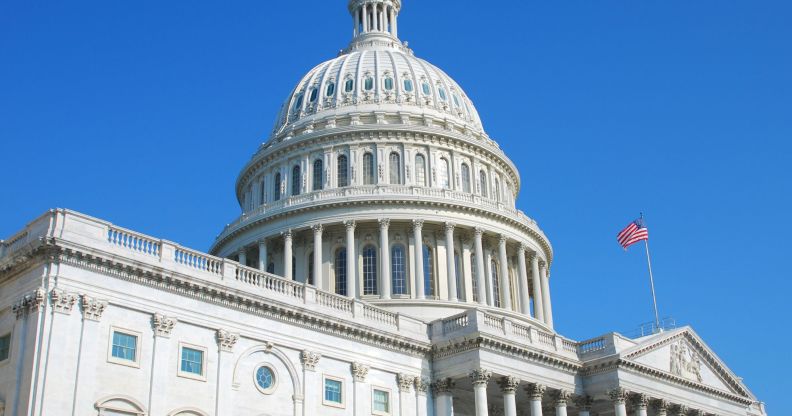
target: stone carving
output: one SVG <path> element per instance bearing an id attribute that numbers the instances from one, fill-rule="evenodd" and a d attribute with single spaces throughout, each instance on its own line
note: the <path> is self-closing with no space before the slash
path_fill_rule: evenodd
<path id="1" fill-rule="evenodd" d="M 572 396 L 572 392 L 565 390 L 555 390 L 551 395 L 553 402 L 556 407 L 565 407 Z"/>
<path id="2" fill-rule="evenodd" d="M 687 406 L 683 405 L 677 405 L 675 408 L 674 414 L 677 416 L 687 416 L 689 409 Z"/>
<path id="3" fill-rule="evenodd" d="M 546 386 L 536 383 L 529 383 L 525 388 L 525 390 L 531 400 L 535 401 L 537 400 L 541 400 L 544 393 L 546 389 Z"/>
<path id="4" fill-rule="evenodd" d="M 420 219 L 415 219 L 411 222 L 413 222 L 413 227 L 417 229 L 422 229 L 424 222 L 424 220 Z"/>
<path id="5" fill-rule="evenodd" d="M 470 376 L 471 381 L 474 385 L 483 384 L 487 384 L 492 374 L 489 370 L 479 368 L 472 371 L 469 376 Z"/>
<path id="6" fill-rule="evenodd" d="M 505 393 L 515 393 L 521 381 L 519 378 L 512 376 L 503 376 L 498 382 L 502 392 Z"/>
<path id="7" fill-rule="evenodd" d="M 658 400 L 654 402 L 654 407 L 658 416 L 666 416 L 669 408 L 670 408 L 670 404 L 667 400 L 663 399 L 658 399 Z"/>
<path id="8" fill-rule="evenodd" d="M 152 326 L 155 332 L 155 335 L 158 336 L 168 338 L 170 335 L 173 328 L 177 322 L 177 318 L 169 317 L 165 316 L 159 313 L 155 313 L 152 318 Z"/>
<path id="9" fill-rule="evenodd" d="M 591 408 L 594 402 L 593 398 L 589 396 L 585 395 L 583 396 L 577 396 L 575 399 L 575 405 L 581 410 L 585 411 L 589 411 Z"/>
<path id="10" fill-rule="evenodd" d="M 77 295 L 67 292 L 61 289 L 53 289 L 50 293 L 50 298 L 52 306 L 55 312 L 58 312 L 66 314 L 70 314 L 74 305 L 76 304 L 77 299 Z"/>
<path id="11" fill-rule="evenodd" d="M 429 380 L 426 378 L 418 376 L 416 376 L 414 380 L 414 385 L 417 394 L 425 395 L 428 389 L 429 385 Z"/>
<path id="12" fill-rule="evenodd" d="M 307 350 L 303 350 L 300 355 L 301 361 L 306 370 L 311 371 L 315 371 L 315 368 L 322 356 L 321 354 L 311 351 Z"/>
<path id="13" fill-rule="evenodd" d="M 91 297 L 83 293 L 80 297 L 80 303 L 84 320 L 99 321 L 104 311 L 108 305 L 108 301 L 99 300 Z"/>
<path id="14" fill-rule="evenodd" d="M 409 393 L 410 392 L 416 378 L 416 377 L 407 374 L 401 373 L 397 375 L 397 383 L 401 392 L 405 392 Z"/>
<path id="15" fill-rule="evenodd" d="M 640 393 L 633 396 L 633 402 L 636 408 L 646 409 L 648 407 L 649 401 L 650 400 L 649 396 L 643 393 Z"/>
<path id="16" fill-rule="evenodd" d="M 232 333 L 224 329 L 218 329 L 216 333 L 216 339 L 219 347 L 221 351 L 232 352 L 234 346 L 239 339 L 239 335 L 235 333 Z"/>
<path id="17" fill-rule="evenodd" d="M 454 381 L 450 378 L 440 379 L 435 381 L 432 385 L 432 390 L 435 395 L 446 394 L 450 394 L 455 385 Z"/>
<path id="18" fill-rule="evenodd" d="M 11 307 L 17 319 L 22 318 L 25 314 L 38 312 L 40 308 L 44 305 L 46 298 L 46 293 L 43 288 L 38 288 L 37 290 L 24 296 Z"/>
<path id="19" fill-rule="evenodd" d="M 380 219 L 379 220 L 379 224 L 381 229 L 389 229 L 390 219 L 386 218 L 382 218 Z"/>
<path id="20" fill-rule="evenodd" d="M 630 393 L 625 389 L 621 387 L 617 387 L 617 388 L 610 390 L 608 393 L 610 400 L 616 403 L 625 403 L 628 398 Z"/>
<path id="21" fill-rule="evenodd" d="M 368 372 L 370 367 L 361 363 L 353 362 L 351 365 L 351 370 L 354 380 L 358 382 L 365 382 Z"/>
<path id="22" fill-rule="evenodd" d="M 700 358 L 685 342 L 681 340 L 676 343 L 671 345 L 670 369 L 672 374 L 683 377 L 687 379 L 696 381 L 702 383 L 701 366 L 702 366 Z"/>

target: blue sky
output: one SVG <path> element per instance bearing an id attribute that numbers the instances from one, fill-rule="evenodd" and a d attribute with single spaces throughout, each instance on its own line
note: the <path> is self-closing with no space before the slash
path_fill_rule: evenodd
<path id="1" fill-rule="evenodd" d="M 693 327 L 773 412 L 785 404 L 790 370 L 787 297 L 792 289 L 788 236 L 792 230 L 792 116 L 792 3 L 785 1 L 501 1 L 406 0 L 398 29 L 418 55 L 441 67 L 461 84 L 476 104 L 489 134 L 510 154 L 524 178 L 518 206 L 539 222 L 556 248 L 551 283 L 558 331 L 581 340 L 612 330 L 628 332 L 652 318 L 644 255 L 638 246 L 625 253 L 615 243 L 615 234 L 643 210 L 649 224 L 661 314 Z M 0 160 L 3 171 L 0 236 L 8 236 L 48 208 L 65 206 L 139 231 L 206 250 L 217 233 L 239 213 L 232 190 L 237 173 L 270 131 L 279 106 L 302 74 L 347 45 L 352 27 L 343 0 L 298 2 L 238 1 L 37 2 L 10 0 L 0 6 Z"/>

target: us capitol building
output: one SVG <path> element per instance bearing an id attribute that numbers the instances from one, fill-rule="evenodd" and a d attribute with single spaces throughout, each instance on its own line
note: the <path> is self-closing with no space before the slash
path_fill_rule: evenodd
<path id="1" fill-rule="evenodd" d="M 514 164 L 485 132 L 476 109 L 461 87 L 440 69 L 419 58 L 397 36 L 401 0 L 353 0 L 348 3 L 354 37 L 340 55 L 309 70 L 285 101 L 271 134 L 242 169 L 234 188 L 243 213 L 222 231 L 207 254 L 68 210 L 52 209 L 0 244 L 0 414 L 18 416 L 150 415 L 155 416 L 474 415 L 765 416 L 764 406 L 689 326 L 632 339 L 614 332 L 579 342 L 555 332 L 551 291 L 552 245 L 535 221 L 514 207 L 522 182 Z"/>

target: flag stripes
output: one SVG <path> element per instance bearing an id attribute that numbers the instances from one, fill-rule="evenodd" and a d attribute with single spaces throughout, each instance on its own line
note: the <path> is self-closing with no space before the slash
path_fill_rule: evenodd
<path id="1" fill-rule="evenodd" d="M 617 236 L 618 243 L 626 250 L 631 245 L 639 241 L 648 240 L 648 231 L 642 219 L 637 219 L 624 228 Z"/>

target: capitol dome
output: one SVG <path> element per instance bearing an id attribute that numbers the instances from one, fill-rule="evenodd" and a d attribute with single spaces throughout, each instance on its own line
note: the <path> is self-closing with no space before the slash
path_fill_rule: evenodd
<path id="1" fill-rule="evenodd" d="M 319 64 L 302 77 L 283 104 L 273 130 L 239 174 L 235 190 L 242 212 L 239 218 L 225 227 L 212 246 L 211 253 L 247 264 L 250 273 L 268 273 L 428 321 L 453 315 L 472 308 L 482 308 L 551 330 L 553 326 L 549 281 L 552 247 L 537 223 L 515 207 L 521 184 L 519 172 L 497 143 L 484 132 L 478 113 L 466 92 L 442 70 L 419 58 L 398 37 L 399 0 L 353 0 L 347 5 L 353 20 L 353 39 L 337 57 Z"/>

